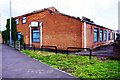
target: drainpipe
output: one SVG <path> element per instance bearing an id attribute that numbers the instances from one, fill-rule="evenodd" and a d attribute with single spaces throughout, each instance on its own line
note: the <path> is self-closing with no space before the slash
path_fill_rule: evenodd
<path id="1" fill-rule="evenodd" d="M 84 48 L 86 48 L 86 22 L 84 20 Z M 86 52 L 86 49 L 85 50 Z"/>
<path id="2" fill-rule="evenodd" d="M 107 39 L 106 37 L 107 41 L 106 39 L 106 44 L 108 44 L 108 28 L 107 30 Z"/>
<path id="3" fill-rule="evenodd" d="M 30 29 L 30 46 L 32 43 L 32 39 L 31 34 L 32 36 L 31 31 L 31 25 L 29 25 Z"/>
<path id="4" fill-rule="evenodd" d="M 42 22 L 40 22 L 40 49 L 42 45 Z"/>

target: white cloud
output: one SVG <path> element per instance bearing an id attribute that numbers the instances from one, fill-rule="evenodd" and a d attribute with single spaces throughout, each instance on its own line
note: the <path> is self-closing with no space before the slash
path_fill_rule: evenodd
<path id="1" fill-rule="evenodd" d="M 110 23 L 114 21 L 116 22 L 116 21 L 111 19 L 115 18 L 113 19 L 117 18 L 117 14 L 113 15 L 110 13 L 114 13 L 111 11 L 117 12 L 117 9 L 114 10 L 112 7 L 117 8 L 117 3 L 120 0 L 58 0 L 60 1 L 56 0 L 12 0 L 10 1 L 12 1 L 12 16 L 16 16 L 20 15 L 37 10 L 45 8 L 52 6 L 54 6 L 62 13 L 67 14 L 69 15 L 78 17 L 85 16 L 92 19 L 92 20 L 96 20 L 94 21 L 101 24 L 102 25 L 109 26 L 114 25 Z M 0 0 L 0 6 L 1 8 L 2 6 L 1 14 L 2 20 L 1 18 L 2 23 L 2 27 L 5 26 L 5 22 L 8 17 L 9 19 L 9 1 L 11 0 L 6 0 L 2 0 L 2 1 Z M 105 19 L 108 18 L 112 20 L 110 21 L 107 20 L 109 19 Z M 105 13 L 102 14 L 102 12 L 103 12 Z M 105 15 L 103 14 L 107 14 L 108 15 Z M 116 7 L 114 7 L 115 5 Z"/>
<path id="2" fill-rule="evenodd" d="M 20 0 L 18 1 L 14 0 L 12 3 L 12 7 L 13 5 L 12 9 L 15 10 L 12 12 L 19 11 L 16 13 L 20 14 L 24 14 L 28 12 L 31 12 L 35 10 L 39 10 L 47 7 L 53 6 L 54 2 L 52 2 L 48 0 L 42 1 L 44 0 L 36 0 L 38 1 L 32 0 L 24 0 L 26 1 Z M 50 3 L 45 3 L 48 2 Z"/>

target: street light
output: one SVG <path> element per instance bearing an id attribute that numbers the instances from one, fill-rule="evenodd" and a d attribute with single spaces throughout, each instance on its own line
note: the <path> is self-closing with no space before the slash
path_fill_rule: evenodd
<path id="1" fill-rule="evenodd" d="M 10 0 L 10 46 L 12 46 L 12 28 L 11 30 L 12 25 L 11 24 L 12 24 L 11 11 L 11 0 Z"/>

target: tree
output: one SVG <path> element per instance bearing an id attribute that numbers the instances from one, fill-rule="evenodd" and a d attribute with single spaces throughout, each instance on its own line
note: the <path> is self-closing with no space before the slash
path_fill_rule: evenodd
<path id="1" fill-rule="evenodd" d="M 6 30 L 4 31 L 2 31 L 2 36 L 4 39 L 6 44 L 7 42 L 10 38 L 10 19 L 7 19 Z M 17 34 L 16 23 L 13 17 L 12 19 L 11 24 L 12 28 L 11 26 L 12 32 L 12 40 L 15 42 L 17 39 Z"/>
<path id="2" fill-rule="evenodd" d="M 4 44 L 4 40 L 7 45 L 7 40 L 9 40 L 9 34 L 7 34 L 7 30 L 6 30 L 2 31 L 2 33 L 3 42 Z"/>
<path id="3" fill-rule="evenodd" d="M 80 19 L 80 17 L 75 17 L 78 19 Z"/>
<path id="4" fill-rule="evenodd" d="M 23 45 L 24 43 L 24 39 L 22 34 L 21 33 L 20 44 Z"/>

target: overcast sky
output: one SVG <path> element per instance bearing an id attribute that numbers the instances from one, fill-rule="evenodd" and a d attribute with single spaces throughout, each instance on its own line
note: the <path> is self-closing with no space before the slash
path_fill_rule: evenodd
<path id="1" fill-rule="evenodd" d="M 83 16 L 90 18 L 92 20 L 97 24 L 111 29 L 118 29 L 118 1 L 120 1 L 120 0 L 11 0 L 12 4 L 12 15 L 13 17 L 25 14 L 33 11 L 38 10 L 45 8 L 47 8 L 53 6 L 60 12 L 65 14 L 77 17 L 81 17 L 80 18 Z M 9 4 L 10 0 L 0 0 L 0 15 L 1 19 L 0 17 L 1 23 L 0 21 L 1 30 L 4 30 L 5 28 L 6 23 L 6 19 L 9 18 Z"/>

